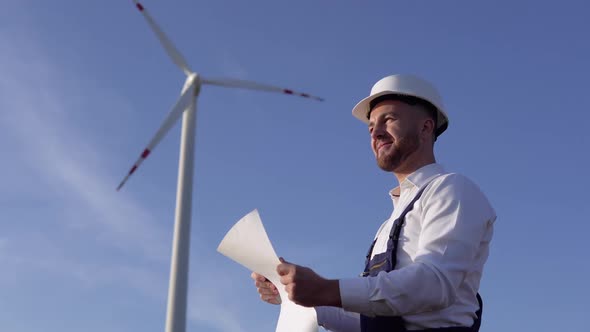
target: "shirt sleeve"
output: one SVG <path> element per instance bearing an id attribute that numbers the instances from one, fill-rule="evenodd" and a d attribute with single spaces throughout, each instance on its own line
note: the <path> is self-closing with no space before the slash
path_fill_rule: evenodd
<path id="1" fill-rule="evenodd" d="M 416 254 L 412 263 L 402 268 L 389 272 L 381 272 L 377 276 L 339 280 L 342 304 L 345 310 L 361 313 L 370 316 L 400 316 L 442 309 L 454 303 L 458 287 L 469 273 L 481 268 L 476 258 L 483 237 L 487 229 L 495 219 L 495 215 L 486 198 L 476 185 L 466 178 L 457 174 L 450 174 L 434 181 L 416 204 L 421 203 L 421 231 Z"/>
<path id="2" fill-rule="evenodd" d="M 358 313 L 348 312 L 340 308 L 332 307 L 326 307 L 315 307 L 318 320 L 318 324 L 328 331 L 337 332 L 360 332 L 360 316 Z"/>

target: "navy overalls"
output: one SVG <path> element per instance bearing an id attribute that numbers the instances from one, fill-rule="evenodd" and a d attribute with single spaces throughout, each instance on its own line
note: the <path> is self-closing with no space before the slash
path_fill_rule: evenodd
<path id="1" fill-rule="evenodd" d="M 397 259 L 396 254 L 398 246 L 398 241 L 406 214 L 412 209 L 414 204 L 419 198 L 427 185 L 425 185 L 417 194 L 414 198 L 401 214 L 394 222 L 390 233 L 386 252 L 378 254 L 371 259 L 372 252 L 376 241 L 375 239 L 370 247 L 366 258 L 365 269 L 362 275 L 364 277 L 370 276 L 374 277 L 381 271 L 389 272 L 395 269 Z M 403 318 L 399 316 L 381 316 L 371 317 L 360 315 L 361 332 L 407 332 Z M 481 322 L 483 304 L 480 295 L 477 293 L 477 297 L 480 307 L 476 314 L 476 319 L 474 323 L 471 327 L 452 327 L 418 330 L 422 332 L 478 332 Z"/>

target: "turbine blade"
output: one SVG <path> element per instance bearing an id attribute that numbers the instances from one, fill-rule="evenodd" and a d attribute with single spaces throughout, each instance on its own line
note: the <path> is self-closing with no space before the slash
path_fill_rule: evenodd
<path id="1" fill-rule="evenodd" d="M 148 157 L 158 144 L 181 116 L 186 109 L 192 104 L 192 100 L 195 96 L 195 82 L 193 81 L 183 92 L 171 110 L 166 117 L 156 133 L 145 148 L 128 173 L 118 186 L 116 191 L 118 191 L 122 188 L 129 178 L 137 169 L 147 157 Z"/>
<path id="2" fill-rule="evenodd" d="M 310 95 L 310 94 L 299 92 L 293 90 L 255 82 L 236 79 L 202 79 L 202 83 L 205 84 L 220 86 L 225 87 L 238 88 L 271 92 L 293 95 L 301 97 L 314 99 L 319 101 L 323 101 L 324 99 L 320 97 Z"/>
<path id="3" fill-rule="evenodd" d="M 149 25 L 154 32 L 167 53 L 175 64 L 181 68 L 186 75 L 188 75 L 192 72 L 189 67 L 186 61 L 182 55 L 177 49 L 171 41 L 165 34 L 149 13 L 141 3 L 137 0 L 133 0 L 137 8 L 143 15 L 146 19 Z"/>

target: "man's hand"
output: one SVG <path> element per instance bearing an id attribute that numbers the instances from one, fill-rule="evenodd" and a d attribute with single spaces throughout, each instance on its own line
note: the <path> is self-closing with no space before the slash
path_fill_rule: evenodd
<path id="1" fill-rule="evenodd" d="M 280 258 L 281 263 L 277 267 L 277 271 L 281 278 L 281 282 L 284 286 L 289 296 L 289 299 L 297 304 L 307 307 L 324 306 L 332 306 L 341 307 L 341 301 L 338 280 L 332 280 L 324 279 L 309 268 L 292 264 Z"/>
<path id="2" fill-rule="evenodd" d="M 269 303 L 277 305 L 277 304 L 281 304 L 281 299 L 277 289 L 274 284 L 267 279 L 263 276 L 254 272 L 250 275 L 255 282 L 255 286 L 256 286 L 262 300 Z"/>

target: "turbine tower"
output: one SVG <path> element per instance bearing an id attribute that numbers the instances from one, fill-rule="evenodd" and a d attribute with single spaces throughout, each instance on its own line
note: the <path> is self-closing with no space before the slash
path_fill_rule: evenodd
<path id="1" fill-rule="evenodd" d="M 137 1 L 133 0 L 137 8 L 143 15 L 171 59 L 187 76 L 180 96 L 154 135 L 117 188 L 117 191 L 121 189 L 130 177 L 151 153 L 162 139 L 182 115 L 182 124 L 177 192 L 175 214 L 175 221 L 167 308 L 166 327 L 165 332 L 185 332 L 186 326 L 186 314 L 188 286 L 191 217 L 194 162 L 197 97 L 203 84 L 225 87 L 255 90 L 279 93 L 314 99 L 322 102 L 322 98 L 284 88 L 253 82 L 236 79 L 211 79 L 202 77 L 191 69 L 182 55 L 154 20 L 142 4 Z"/>

